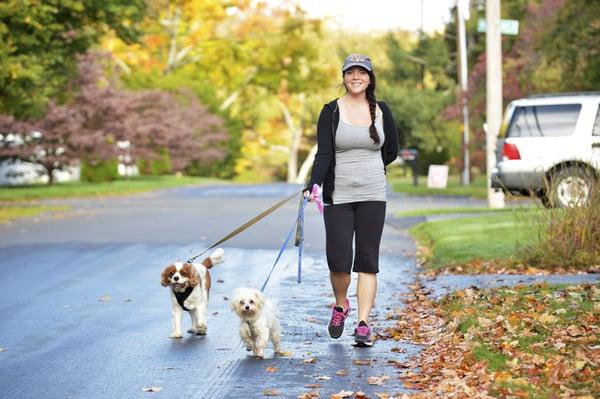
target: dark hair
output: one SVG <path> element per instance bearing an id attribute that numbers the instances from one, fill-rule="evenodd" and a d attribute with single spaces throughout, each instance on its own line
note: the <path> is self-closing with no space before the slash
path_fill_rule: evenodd
<path id="1" fill-rule="evenodd" d="M 369 132 L 370 136 L 374 143 L 379 144 L 380 140 L 377 130 L 375 126 L 376 116 L 377 102 L 375 94 L 376 84 L 376 78 L 374 72 L 366 70 L 365 68 L 359 67 L 367 72 L 370 78 L 370 83 L 366 90 L 366 96 L 369 106 L 370 113 L 371 117 L 371 124 L 369 128 Z M 345 87 L 345 83 L 343 83 L 344 87 L 347 93 L 347 88 Z M 341 74 L 344 75 L 345 71 Z"/>

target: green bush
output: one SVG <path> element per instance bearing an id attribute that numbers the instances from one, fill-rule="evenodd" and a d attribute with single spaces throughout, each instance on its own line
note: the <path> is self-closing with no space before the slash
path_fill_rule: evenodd
<path id="1" fill-rule="evenodd" d="M 110 182 L 119 179 L 118 168 L 118 160 L 109 160 L 107 161 L 83 161 L 81 165 L 81 181 L 97 183 L 98 182 Z"/>
<path id="2" fill-rule="evenodd" d="M 158 158 L 147 160 L 140 160 L 138 163 L 138 167 L 141 175 L 167 175 L 172 173 L 172 166 L 169 153 L 165 150 Z"/>

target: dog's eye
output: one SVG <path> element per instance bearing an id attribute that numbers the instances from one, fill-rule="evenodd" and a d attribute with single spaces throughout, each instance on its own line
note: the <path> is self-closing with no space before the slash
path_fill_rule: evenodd
<path id="1" fill-rule="evenodd" d="M 240 304 L 243 305 L 244 303 L 243 299 L 242 301 L 241 299 Z"/>
<path id="2" fill-rule="evenodd" d="M 252 300 L 249 301 L 250 304 L 254 304 L 254 301 Z"/>

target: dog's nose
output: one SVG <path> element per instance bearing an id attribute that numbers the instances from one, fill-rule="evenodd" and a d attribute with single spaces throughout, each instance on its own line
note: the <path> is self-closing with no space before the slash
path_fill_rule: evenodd
<path id="1" fill-rule="evenodd" d="M 251 309 L 250 308 L 249 305 L 246 305 L 245 308 L 247 310 Z"/>
<path id="2" fill-rule="evenodd" d="M 179 279 L 178 275 L 177 277 L 176 275 L 173 279 L 175 280 L 173 281 L 178 281 Z"/>

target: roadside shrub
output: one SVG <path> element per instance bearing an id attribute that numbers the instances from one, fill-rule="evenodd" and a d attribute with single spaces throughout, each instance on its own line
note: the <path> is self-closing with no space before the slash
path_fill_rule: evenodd
<path id="1" fill-rule="evenodd" d="M 167 175 L 172 173 L 172 166 L 170 156 L 167 151 L 163 151 L 159 157 L 154 159 L 144 160 L 139 160 L 138 165 L 139 170 L 142 175 Z"/>
<path id="2" fill-rule="evenodd" d="M 529 243 L 518 247 L 518 255 L 522 260 L 540 268 L 552 268 L 556 267 L 571 268 L 577 268 L 587 270 L 600 265 L 600 205 L 600 185 L 596 184 L 590 197 L 589 203 L 584 206 L 568 208 L 539 209 L 535 212 L 531 212 L 527 217 L 521 217 L 519 223 L 533 229 L 535 236 Z"/>
<path id="3" fill-rule="evenodd" d="M 107 182 L 116 180 L 119 178 L 118 169 L 118 160 L 110 160 L 108 161 L 83 161 L 81 164 L 81 181 L 88 182 Z"/>

